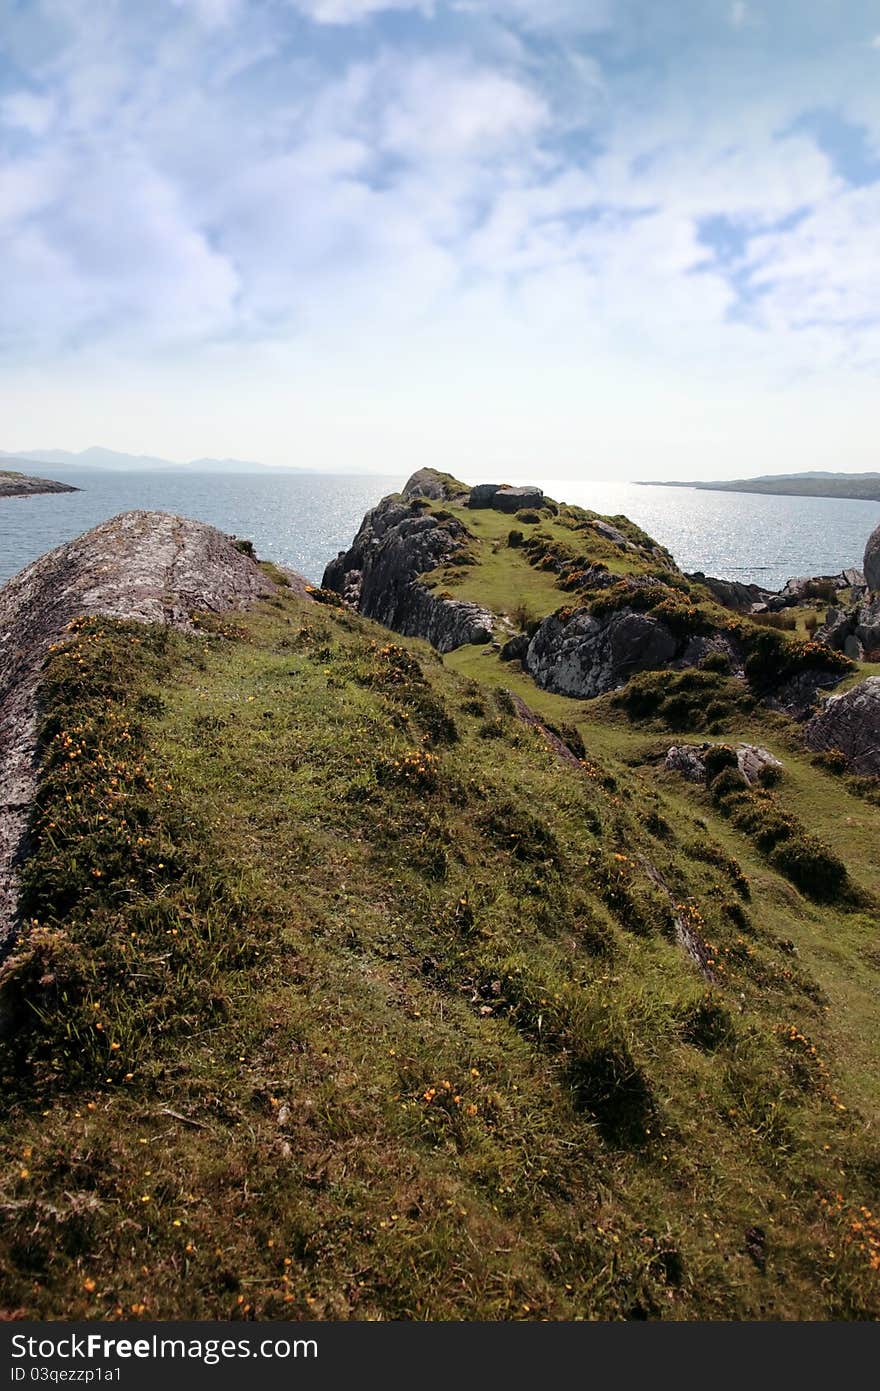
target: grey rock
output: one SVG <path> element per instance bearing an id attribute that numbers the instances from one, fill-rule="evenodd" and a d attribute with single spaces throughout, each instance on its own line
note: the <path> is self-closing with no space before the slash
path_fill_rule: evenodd
<path id="1" fill-rule="evenodd" d="M 870 660 L 880 660 L 880 592 L 866 599 L 857 606 L 854 634 L 864 650 L 865 656 Z"/>
<path id="2" fill-rule="evenodd" d="M 530 638 L 525 634 L 517 634 L 509 639 L 502 647 L 500 653 L 501 660 L 508 661 L 524 659 L 528 649 Z"/>
<path id="3" fill-rule="evenodd" d="M 731 674 L 743 674 L 743 657 L 738 647 L 725 635 L 721 633 L 698 634 L 686 640 L 684 647 L 673 665 L 678 668 L 700 665 L 708 656 L 723 655 L 729 663 Z"/>
<path id="4" fill-rule="evenodd" d="M 413 473 L 404 486 L 401 496 L 408 500 L 418 497 L 423 497 L 433 500 L 449 500 L 454 497 L 464 496 L 467 492 L 466 488 L 447 475 L 442 475 L 430 468 L 423 468 Z"/>
<path id="5" fill-rule="evenodd" d="M 880 526 L 878 526 L 871 535 L 867 543 L 864 557 L 863 568 L 865 583 L 871 593 L 880 592 Z"/>
<path id="6" fill-rule="evenodd" d="M 848 634 L 845 639 L 843 650 L 845 655 L 853 661 L 862 661 L 864 658 L 864 649 L 860 640 L 855 634 Z"/>
<path id="7" fill-rule="evenodd" d="M 799 721 L 807 719 L 814 711 L 820 693 L 831 689 L 841 681 L 841 674 L 821 669 L 813 669 L 802 672 L 777 686 L 765 698 L 765 703 L 771 708 L 782 712 Z"/>
<path id="8" fill-rule="evenodd" d="M 206 524 L 163 513 L 135 511 L 114 518 L 41 557 L 0 588 L 0 942 L 14 931 L 18 863 L 29 810 L 38 781 L 35 698 L 42 664 L 51 645 L 63 638 L 69 622 L 83 615 L 192 628 L 193 615 L 202 609 L 217 613 L 244 608 L 278 591 L 251 556 L 242 552 L 229 537 Z M 291 583 L 303 596 L 307 592 L 305 580 L 288 572 Z"/>
<path id="9" fill-rule="evenodd" d="M 512 487 L 508 485 L 488 484 L 480 484 L 471 489 L 467 505 L 474 509 L 488 508 L 512 514 L 523 508 L 540 509 L 544 504 L 543 490 L 537 487 Z"/>
<path id="10" fill-rule="evenodd" d="M 667 666 L 675 657 L 678 645 L 676 638 L 664 624 L 649 616 L 625 608 L 599 619 L 583 608 L 568 614 L 564 611 L 550 616 L 543 621 L 529 644 L 525 661 L 526 668 L 540 686 L 558 693 L 583 698 L 591 698 L 622 686 L 635 672 Z"/>
<path id="11" fill-rule="evenodd" d="M 756 611 L 763 611 L 768 601 L 772 596 L 770 592 L 757 585 L 722 579 L 699 572 L 695 572 L 687 575 L 690 580 L 705 585 L 717 600 L 725 607 L 735 611 L 754 611 L 757 605 L 763 606 Z"/>
<path id="12" fill-rule="evenodd" d="M 749 784 L 753 784 L 760 781 L 761 775 L 768 769 L 778 772 L 782 771 L 783 763 L 764 747 L 741 743 L 735 749 L 739 769 Z"/>
<path id="13" fill-rule="evenodd" d="M 625 535 L 612 525 L 601 520 L 593 519 L 591 523 L 593 529 L 600 535 L 614 544 L 624 549 L 635 550 L 639 549 Z"/>
<path id="14" fill-rule="evenodd" d="M 842 694 L 829 697 L 822 708 L 805 727 L 805 739 L 810 748 L 821 751 L 837 750 L 846 757 L 848 765 L 853 772 L 868 776 L 880 776 L 880 676 L 872 676 Z"/>
<path id="15" fill-rule="evenodd" d="M 831 607 L 827 612 L 825 624 L 816 632 L 816 639 L 837 650 L 842 651 L 860 661 L 864 656 L 873 661 L 875 654 L 880 655 L 880 594 L 868 596 L 844 609 Z"/>
<path id="16" fill-rule="evenodd" d="M 707 778 L 706 755 L 715 745 L 707 743 L 696 745 L 681 745 L 670 747 L 665 759 L 665 767 L 680 774 L 690 781 L 703 783 Z M 759 782 L 766 768 L 781 772 L 784 764 L 765 748 L 740 742 L 735 749 L 738 767 L 749 786 Z"/>
<path id="17" fill-rule="evenodd" d="M 469 643 L 489 642 L 496 622 L 494 614 L 474 603 L 441 597 L 420 581 L 420 576 L 452 561 L 465 549 L 470 534 L 460 521 L 451 517 L 441 519 L 394 494 L 368 512 L 349 550 L 341 553 L 324 571 L 323 586 L 342 595 L 358 611 L 400 633 L 424 638 L 443 653 Z"/>
<path id="18" fill-rule="evenodd" d="M 29 476 L 21 473 L 7 470 L 0 470 L 0 498 L 56 493 L 69 493 L 81 491 L 74 486 L 48 479 Z"/>
<path id="19" fill-rule="evenodd" d="M 704 744 L 699 746 L 674 746 L 669 749 L 666 756 L 664 765 L 666 769 L 680 774 L 690 781 L 697 782 L 704 782 L 706 778 L 706 767 L 703 756 L 708 746 Z"/>

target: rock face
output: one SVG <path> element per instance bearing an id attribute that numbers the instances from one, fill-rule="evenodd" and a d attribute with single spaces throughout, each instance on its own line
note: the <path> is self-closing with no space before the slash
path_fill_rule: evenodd
<path id="1" fill-rule="evenodd" d="M 540 509 L 544 504 L 544 495 L 542 489 L 530 486 L 524 487 L 512 487 L 508 485 L 480 484 L 471 489 L 467 506 L 475 509 L 488 508 L 508 513 L 514 513 L 521 509 Z"/>
<path id="2" fill-rule="evenodd" d="M 766 590 L 757 585 L 722 579 L 699 572 L 687 574 L 689 580 L 705 585 L 717 600 L 725 607 L 735 611 L 748 612 L 757 604 L 767 605 L 774 596 L 771 591 Z"/>
<path id="3" fill-rule="evenodd" d="M 544 619 L 531 641 L 525 655 L 525 666 L 539 685 L 557 693 L 582 698 L 593 698 L 622 685 L 635 673 L 668 665 L 676 659 L 679 641 L 663 623 L 647 615 L 623 609 L 601 618 L 595 617 L 585 608 L 568 613 L 564 610 Z"/>
<path id="4" fill-rule="evenodd" d="M 59 493 L 72 493 L 80 490 L 70 485 L 52 480 L 30 476 L 17 472 L 2 470 L 0 474 L 0 497 L 26 496 L 38 494 Z"/>
<path id="5" fill-rule="evenodd" d="M 427 639 L 442 653 L 466 644 L 489 642 L 496 619 L 492 613 L 474 603 L 441 597 L 421 582 L 419 577 L 466 554 L 469 534 L 461 522 L 451 517 L 441 518 L 426 512 L 413 498 L 425 495 L 426 470 L 410 479 L 400 496 L 388 496 L 367 514 L 350 549 L 327 566 L 322 585 L 340 594 L 360 612 L 398 632 Z"/>
<path id="6" fill-rule="evenodd" d="M 880 593 L 876 593 L 845 609 L 832 607 L 827 611 L 825 625 L 815 633 L 818 640 L 856 660 L 877 660 L 880 655 Z"/>
<path id="7" fill-rule="evenodd" d="M 872 593 L 880 593 L 880 526 L 878 526 L 871 535 L 867 543 L 864 558 L 863 568 L 866 585 Z"/>
<path id="8" fill-rule="evenodd" d="M 35 698 L 41 667 L 51 644 L 61 639 L 69 622 L 78 616 L 97 616 L 190 628 L 192 615 L 199 610 L 224 611 L 243 608 L 277 591 L 253 558 L 238 548 L 230 537 L 205 524 L 162 513 L 135 511 L 118 516 L 40 558 L 0 588 L 0 946 L 14 924 L 17 861 L 38 776 L 35 728 Z M 305 581 L 290 573 L 291 585 L 305 594 Z"/>
<path id="9" fill-rule="evenodd" d="M 828 697 L 823 708 L 805 726 L 805 739 L 810 748 L 820 751 L 838 751 L 844 755 L 851 771 L 868 776 L 880 776 L 880 676 L 872 676 L 840 695 Z"/>
<path id="10" fill-rule="evenodd" d="M 665 757 L 665 767 L 682 775 L 690 781 L 703 783 L 707 777 L 706 754 L 717 745 L 705 743 L 697 745 L 672 746 Z M 760 782 L 765 770 L 770 769 L 774 774 L 782 771 L 784 765 L 764 747 L 740 743 L 734 750 L 739 770 L 749 785 Z"/>

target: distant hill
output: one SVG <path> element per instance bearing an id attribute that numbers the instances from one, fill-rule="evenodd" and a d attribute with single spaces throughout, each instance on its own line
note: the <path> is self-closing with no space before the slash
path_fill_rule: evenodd
<path id="1" fill-rule="evenodd" d="M 205 457 L 180 463 L 156 456 L 129 454 L 97 446 L 93 446 L 78 452 L 59 449 L 41 449 L 17 452 L 14 456 L 0 449 L 0 458 L 6 463 L 20 463 L 31 467 L 34 463 L 53 467 L 68 466 L 122 470 L 167 469 L 188 469 L 207 472 L 241 472 L 272 471 L 269 466 L 258 462 L 228 458 L 218 459 Z"/>
<path id="2" fill-rule="evenodd" d="M 729 481 L 675 481 L 637 480 L 638 486 L 686 487 L 705 490 L 795 496 L 840 497 L 864 500 L 880 501 L 880 472 L 844 473 L 814 471 L 795 474 L 758 476 L 754 478 Z"/>

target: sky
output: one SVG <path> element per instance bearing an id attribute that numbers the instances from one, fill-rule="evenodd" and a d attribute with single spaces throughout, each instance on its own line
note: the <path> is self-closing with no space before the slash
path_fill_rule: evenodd
<path id="1" fill-rule="evenodd" d="M 633 479 L 734 477 L 806 469 L 876 470 L 880 320 L 880 0 L 149 0 L 0 0 L 0 449 L 107 447 L 180 459 L 212 454 L 337 471 L 400 473 L 431 465 L 471 478 Z"/>

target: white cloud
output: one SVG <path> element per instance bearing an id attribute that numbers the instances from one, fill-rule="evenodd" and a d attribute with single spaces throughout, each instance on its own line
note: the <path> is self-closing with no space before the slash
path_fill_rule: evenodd
<path id="1" fill-rule="evenodd" d="M 55 104 L 51 97 L 46 97 L 29 92 L 22 91 L 13 93 L 0 100 L 0 123 L 22 130 L 33 136 L 44 136 L 51 125 L 55 112 Z"/>
<path id="2" fill-rule="evenodd" d="M 328 25 L 342 25 L 355 24 L 379 14 L 394 11 L 417 11 L 428 17 L 434 13 L 435 7 L 434 0 L 286 0 L 292 7 L 316 23 Z"/>
<path id="3" fill-rule="evenodd" d="M 797 116 L 814 101 L 819 78 L 835 93 L 833 64 L 805 65 L 773 83 L 758 63 L 729 66 L 732 44 L 664 77 L 651 52 L 628 69 L 618 28 L 597 45 L 590 38 L 633 4 L 460 0 L 288 0 L 287 5 L 214 0 L 173 0 L 162 26 L 150 21 L 150 7 L 107 5 L 86 20 L 78 0 L 35 0 L 39 32 L 0 1 L 21 81 L 0 103 L 11 152 L 0 168 L 0 348 L 44 360 L 85 342 L 107 353 L 179 355 L 184 380 L 229 348 L 240 372 L 275 349 L 328 400 L 347 391 L 373 413 L 402 392 L 435 411 L 443 382 L 477 437 L 508 395 L 521 397 L 544 423 L 584 409 L 579 383 L 616 373 L 645 391 L 643 375 L 714 385 L 747 380 L 770 392 L 785 379 L 868 364 L 876 353 L 880 311 L 871 264 L 879 208 L 872 189 L 850 189 L 808 132 L 791 133 Z M 838 93 L 846 119 L 880 136 L 877 86 L 849 82 Z M 404 41 L 380 17 L 394 9 L 446 16 L 444 24 Z M 726 257 L 700 239 L 705 219 L 721 220 L 738 251 Z M 720 45 L 732 14 L 724 4 L 715 13 Z M 314 30 L 292 18 L 292 7 L 326 27 Z M 491 384 L 491 407 L 474 403 L 485 383 Z M 377 22 L 347 33 L 344 26 L 372 16 Z M 599 66 L 610 43 L 615 62 Z"/>
<path id="4" fill-rule="evenodd" d="M 477 16 L 490 15 L 501 21 L 517 25 L 526 31 L 556 32 L 565 35 L 598 33 L 612 28 L 620 8 L 620 0 L 452 0 L 452 8 L 460 13 Z"/>
<path id="5" fill-rule="evenodd" d="M 243 6 L 246 0 L 172 0 L 173 4 L 182 11 L 192 13 L 197 20 L 208 28 L 228 26 L 241 15 Z"/>

